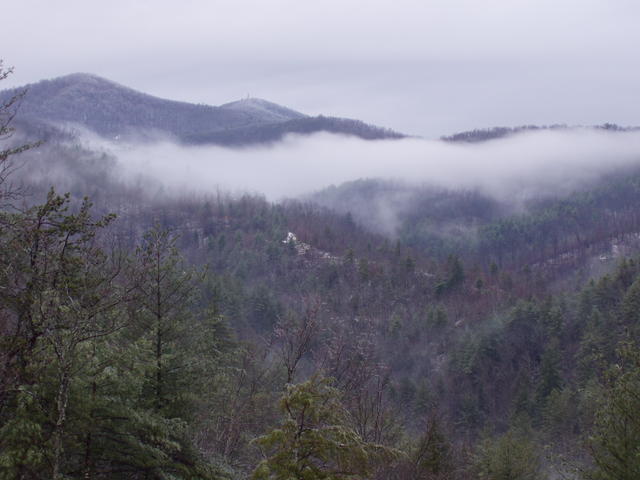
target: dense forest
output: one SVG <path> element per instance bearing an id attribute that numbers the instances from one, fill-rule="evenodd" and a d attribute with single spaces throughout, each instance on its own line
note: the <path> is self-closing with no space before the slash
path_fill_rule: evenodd
<path id="1" fill-rule="evenodd" d="M 640 479 L 640 269 L 639 246 L 640 170 L 616 171 L 579 191 L 531 200 L 518 210 L 478 192 L 415 187 L 407 198 L 405 187 L 382 180 L 358 181 L 318 193 L 306 199 L 272 203 L 259 196 L 224 193 L 170 195 L 122 182 L 114 172 L 114 159 L 48 127 L 28 128 L 13 120 L 21 97 L 6 97 L 0 109 L 0 202 L 0 479 L 414 479 Z M 377 198 L 401 191 L 397 231 L 385 231 L 367 223 Z"/>

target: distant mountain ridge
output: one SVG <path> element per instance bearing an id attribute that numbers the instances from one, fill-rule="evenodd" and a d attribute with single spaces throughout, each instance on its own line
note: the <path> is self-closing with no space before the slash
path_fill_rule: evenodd
<path id="1" fill-rule="evenodd" d="M 557 131 L 582 129 L 603 130 L 614 132 L 619 132 L 640 131 L 640 127 L 633 126 L 625 127 L 610 123 L 605 123 L 601 125 L 586 126 L 571 126 L 563 124 L 545 125 L 527 125 L 512 127 L 495 127 L 483 129 L 477 129 L 461 132 L 446 136 L 439 137 L 442 140 L 448 142 L 477 143 L 502 138 L 516 134 L 535 131 Z"/>
<path id="2" fill-rule="evenodd" d="M 92 74 L 77 73 L 0 92 L 0 102 L 26 89 L 16 120 L 17 124 L 40 130 L 60 124 L 77 124 L 103 136 L 112 138 L 148 132 L 168 135 L 184 143 L 208 143 L 233 146 L 239 146 L 278 141 L 289 133 L 308 134 L 323 131 L 355 136 L 368 139 L 403 138 L 402 134 L 386 129 L 369 125 L 356 120 L 325 117 L 312 117 L 280 105 L 259 98 L 248 98 L 218 106 L 203 105 L 164 99 L 140 92 Z"/>

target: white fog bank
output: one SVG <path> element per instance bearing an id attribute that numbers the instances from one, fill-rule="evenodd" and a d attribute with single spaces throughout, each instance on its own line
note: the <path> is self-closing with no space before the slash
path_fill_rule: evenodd
<path id="1" fill-rule="evenodd" d="M 146 178 L 176 193 L 194 191 L 206 193 L 220 190 L 263 194 L 271 200 L 297 196 L 359 178 L 386 178 L 450 188 L 476 188 L 495 196 L 521 199 L 530 195 L 572 190 L 604 173 L 623 167 L 640 165 L 640 132 L 611 132 L 586 129 L 561 131 L 535 131 L 483 143 L 460 144 L 414 139 L 382 141 L 368 141 L 321 133 L 310 137 L 293 136 L 274 146 L 243 149 L 231 149 L 211 146 L 186 147 L 167 141 L 141 145 L 123 144 L 101 145 L 117 157 L 124 179 L 138 183 Z"/>

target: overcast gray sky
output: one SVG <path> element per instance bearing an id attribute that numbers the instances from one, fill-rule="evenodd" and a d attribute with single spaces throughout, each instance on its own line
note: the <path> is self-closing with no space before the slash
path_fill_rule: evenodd
<path id="1" fill-rule="evenodd" d="M 126 85 L 162 97 L 217 105 L 251 94 L 309 113 L 352 117 L 412 134 L 432 137 L 478 127 L 529 124 L 593 124 L 611 122 L 627 125 L 640 125 L 640 3 L 636 0 L 395 0 L 391 1 L 219 0 L 146 1 L 120 0 L 7 0 L 2 7 L 3 22 L 0 31 L 0 56 L 16 73 L 2 87 L 13 86 L 80 71 L 98 74 Z"/>

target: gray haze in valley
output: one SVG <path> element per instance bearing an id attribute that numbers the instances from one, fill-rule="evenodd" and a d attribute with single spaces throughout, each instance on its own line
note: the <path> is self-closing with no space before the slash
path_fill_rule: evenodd
<path id="1" fill-rule="evenodd" d="M 218 105 L 251 94 L 307 113 L 356 118 L 407 133 L 430 138 L 479 127 L 531 124 L 640 124 L 637 107 L 640 102 L 640 65 L 636 60 L 640 34 L 640 3 L 632 0 L 488 0 L 396 0 L 331 0 L 304 3 L 298 0 L 187 0 L 183 2 L 160 0 L 89 2 L 78 0 L 20 0 L 3 4 L 2 51 L 0 57 L 17 70 L 1 87 L 16 86 L 79 71 L 94 73 L 160 97 Z"/>
<path id="2" fill-rule="evenodd" d="M 168 192 L 182 193 L 194 191 L 208 193 L 218 190 L 264 194 L 271 200 L 300 196 L 332 185 L 363 178 L 393 179 L 415 185 L 423 184 L 452 189 L 473 189 L 515 204 L 534 196 L 568 193 L 608 172 L 628 166 L 640 166 L 640 132 L 611 132 L 588 129 L 525 132 L 501 139 L 477 144 L 456 144 L 418 139 L 368 141 L 328 134 L 287 137 L 283 142 L 270 147 L 231 149 L 219 147 L 186 147 L 167 141 L 137 145 L 107 142 L 95 139 L 87 140 L 89 146 L 109 151 L 116 156 L 122 178 L 133 183 L 161 185 Z"/>

